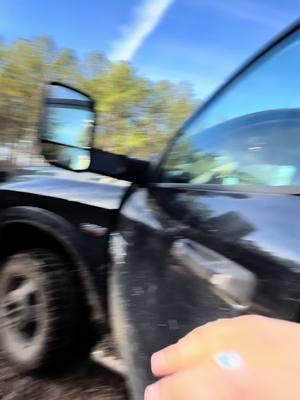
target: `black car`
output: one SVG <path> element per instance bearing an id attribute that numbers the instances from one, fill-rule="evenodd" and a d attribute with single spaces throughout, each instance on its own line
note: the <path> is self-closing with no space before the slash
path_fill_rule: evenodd
<path id="1" fill-rule="evenodd" d="M 300 26 L 299 22 L 245 66 L 184 124 L 158 159 L 150 163 L 102 151 L 93 147 L 96 121 L 93 100 L 85 94 L 57 83 L 47 85 L 40 134 L 44 156 L 54 165 L 79 172 L 88 171 L 132 182 L 128 188 L 95 184 L 93 196 L 82 182 L 81 195 L 93 203 L 86 208 L 86 199 L 74 198 L 68 184 L 61 182 L 63 191 L 70 194 L 68 200 L 43 195 L 43 204 L 37 192 L 45 185 L 58 185 L 46 180 L 28 183 L 8 185 L 0 198 L 4 208 L 11 207 L 2 214 L 1 247 L 7 256 L 0 283 L 1 296 L 22 293 L 35 282 L 36 294 L 33 310 L 38 306 L 46 316 L 54 314 L 54 318 L 36 318 L 34 324 L 27 322 L 36 311 L 19 313 L 27 323 L 26 328 L 2 327 L 2 343 L 9 334 L 6 344 L 21 332 L 28 349 L 14 359 L 19 363 L 35 370 L 56 359 L 62 350 L 70 347 L 82 329 L 75 330 L 74 326 L 82 326 L 81 318 L 98 320 L 98 333 L 103 325 L 112 329 L 120 355 L 127 365 L 129 390 L 133 399 L 141 400 L 146 385 L 153 380 L 149 360 L 153 352 L 177 340 L 193 328 L 219 318 L 251 313 L 298 321 L 300 308 L 300 252 L 299 248 L 300 184 L 300 46 Z M 18 278 L 25 276 L 25 254 L 30 255 L 34 268 L 29 265 L 27 283 Z M 21 251 L 13 246 L 16 224 Z M 40 352 L 34 350 L 35 336 L 41 341 Z M 2 307 L 3 320 L 9 313 L 9 308 Z M 82 223 L 93 225 L 82 230 Z M 22 265 L 21 269 L 14 270 L 14 264 Z M 67 240 L 69 252 L 64 252 Z M 43 235 L 38 233 L 43 225 Z"/>

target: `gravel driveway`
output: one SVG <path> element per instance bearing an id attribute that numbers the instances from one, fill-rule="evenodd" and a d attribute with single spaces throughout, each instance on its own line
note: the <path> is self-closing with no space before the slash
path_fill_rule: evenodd
<path id="1" fill-rule="evenodd" d="M 91 361 L 87 362 L 74 371 L 67 373 L 63 376 L 44 379 L 33 377 L 19 375 L 9 366 L 3 357 L 0 349 L 0 400 L 85 400 L 127 400 L 124 382 L 120 377 Z"/>

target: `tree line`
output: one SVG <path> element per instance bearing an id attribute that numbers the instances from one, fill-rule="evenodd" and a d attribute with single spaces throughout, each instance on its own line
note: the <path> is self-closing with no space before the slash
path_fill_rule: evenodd
<path id="1" fill-rule="evenodd" d="M 90 53 L 82 59 L 78 58 L 74 50 L 70 49 L 59 49 L 51 39 L 46 37 L 41 37 L 28 40 L 18 40 L 12 43 L 7 43 L 3 40 L 0 41 L 0 119 L 1 143 L 16 143 L 23 139 L 33 142 L 36 135 L 39 119 L 42 95 L 42 87 L 45 82 L 54 80 L 69 84 L 88 93 L 96 100 L 98 120 L 98 127 L 95 141 L 96 147 L 106 150 L 142 158 L 146 158 L 159 152 L 183 121 L 195 107 L 196 103 L 190 85 L 186 83 L 174 84 L 167 81 L 152 81 L 140 75 L 131 64 L 124 62 L 113 63 L 99 52 Z"/>

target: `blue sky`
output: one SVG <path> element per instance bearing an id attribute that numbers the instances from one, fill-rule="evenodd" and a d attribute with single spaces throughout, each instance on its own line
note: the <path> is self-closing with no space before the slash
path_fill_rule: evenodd
<path id="1" fill-rule="evenodd" d="M 153 79 L 167 79 L 174 82 L 189 81 L 194 87 L 196 96 L 203 99 L 219 86 L 238 66 L 270 39 L 300 16 L 300 0 L 113 0 L 42 0 L 1 0 L 1 35 L 10 41 L 19 37 L 26 38 L 42 35 L 50 35 L 60 48 L 74 48 L 80 57 L 94 50 L 98 50 L 115 60 L 121 58 L 130 61 L 141 74 Z"/>

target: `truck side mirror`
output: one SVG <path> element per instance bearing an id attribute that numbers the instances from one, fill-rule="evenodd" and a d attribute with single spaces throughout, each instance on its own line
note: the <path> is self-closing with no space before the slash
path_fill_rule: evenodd
<path id="1" fill-rule="evenodd" d="M 94 134 L 94 130 L 96 117 L 93 100 L 87 95 L 82 92 L 56 82 L 52 82 L 46 86 L 46 91 L 40 129 L 40 140 L 43 154 L 49 162 L 60 167 L 76 171 L 84 171 L 89 169 L 91 161 L 91 152 Z"/>
<path id="2" fill-rule="evenodd" d="M 60 83 L 52 82 L 46 86 L 43 108 L 40 125 L 39 136 L 43 155 L 50 163 L 62 168 L 78 172 L 87 171 L 115 178 L 143 184 L 147 181 L 147 177 L 149 162 L 132 158 L 122 155 L 104 151 L 94 147 L 94 140 L 96 124 L 96 113 L 93 99 L 89 96 L 82 92 Z"/>

